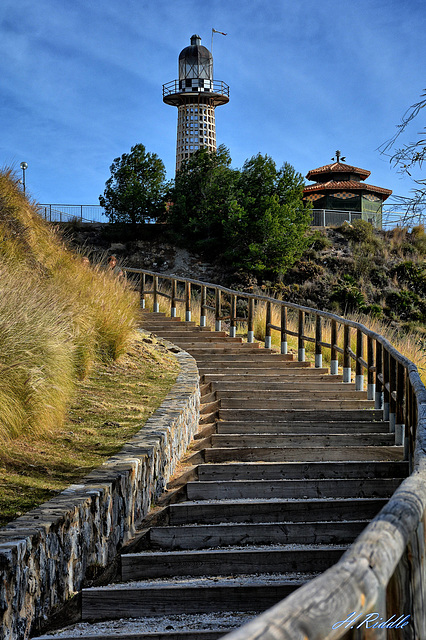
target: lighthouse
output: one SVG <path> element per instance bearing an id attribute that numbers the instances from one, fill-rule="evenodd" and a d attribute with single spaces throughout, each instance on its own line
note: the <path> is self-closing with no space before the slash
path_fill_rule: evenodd
<path id="1" fill-rule="evenodd" d="M 163 101 L 167 104 L 178 107 L 176 158 L 176 171 L 180 169 L 181 164 L 200 148 L 206 148 L 210 151 L 216 151 L 215 108 L 229 102 L 229 86 L 222 81 L 213 80 L 213 57 L 211 52 L 205 47 L 201 45 L 201 38 L 197 35 L 193 35 L 190 40 L 191 44 L 182 50 L 179 56 L 178 67 L 179 78 L 163 85 Z"/>

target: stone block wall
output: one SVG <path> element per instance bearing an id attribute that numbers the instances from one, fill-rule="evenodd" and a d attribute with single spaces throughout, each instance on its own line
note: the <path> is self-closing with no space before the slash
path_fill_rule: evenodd
<path id="1" fill-rule="evenodd" d="M 80 590 L 88 572 L 107 565 L 126 542 L 130 540 L 154 501 L 162 492 L 198 427 L 199 411 L 199 378 L 195 360 L 188 354 L 180 351 L 176 355 L 181 367 L 176 383 L 161 406 L 148 420 L 145 425 L 121 451 L 83 479 L 81 484 L 71 486 L 53 499 L 19 518 L 0 530 L 0 615 L 2 619 L 0 640 L 23 640 L 28 638 L 35 623 L 47 618 L 54 608 Z"/>

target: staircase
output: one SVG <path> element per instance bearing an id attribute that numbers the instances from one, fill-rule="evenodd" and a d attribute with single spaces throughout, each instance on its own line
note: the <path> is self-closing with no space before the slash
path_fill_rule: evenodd
<path id="1" fill-rule="evenodd" d="M 133 545 L 131 552 L 121 555 L 121 582 L 83 590 L 80 638 L 131 638 L 135 640 L 212 640 L 221 637 L 279 601 L 336 562 L 408 474 L 408 463 L 403 461 L 403 447 L 395 446 L 393 434 L 364 392 L 356 391 L 352 383 L 343 383 L 340 375 L 329 375 L 326 368 L 312 368 L 309 362 L 295 362 L 291 355 L 280 355 L 253 343 L 157 313 L 143 312 L 142 327 L 168 340 L 192 354 L 199 366 L 202 399 L 200 430 L 184 464 L 182 477 L 171 483 L 161 508 L 156 511 Z M 63 630 L 61 640 L 76 636 Z"/>

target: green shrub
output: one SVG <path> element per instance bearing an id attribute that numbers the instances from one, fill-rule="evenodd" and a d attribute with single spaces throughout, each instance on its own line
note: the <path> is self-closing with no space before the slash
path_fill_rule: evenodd
<path id="1" fill-rule="evenodd" d="M 366 303 L 365 295 L 359 289 L 355 280 L 352 276 L 345 274 L 342 279 L 337 282 L 334 286 L 330 300 L 339 304 L 341 310 L 345 313 L 351 311 L 363 310 Z"/>
<path id="2" fill-rule="evenodd" d="M 399 291 L 393 291 L 388 294 L 386 298 L 387 305 L 392 312 L 398 314 L 403 320 L 420 321 L 425 318 L 426 310 L 426 300 L 421 298 L 418 294 L 410 290 L 404 289 Z"/>
<path id="3" fill-rule="evenodd" d="M 350 224 L 349 223 L 345 223 L 337 230 L 341 233 L 354 242 L 358 243 L 363 242 L 370 242 L 374 239 L 375 235 L 375 231 L 371 223 L 361 219 L 357 219 Z"/>
<path id="4" fill-rule="evenodd" d="M 317 230 L 316 229 L 313 233 L 308 236 L 308 240 L 309 248 L 314 251 L 321 251 L 328 248 L 332 247 L 332 242 L 324 232 Z"/>
<path id="5" fill-rule="evenodd" d="M 396 265 L 391 271 L 392 276 L 396 276 L 401 283 L 405 283 L 412 290 L 421 295 L 426 296 L 426 263 L 419 263 L 411 261 L 405 261 Z"/>

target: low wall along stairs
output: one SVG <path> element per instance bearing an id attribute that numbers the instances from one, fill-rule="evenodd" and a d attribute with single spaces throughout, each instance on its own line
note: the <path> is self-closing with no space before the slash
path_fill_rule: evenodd
<path id="1" fill-rule="evenodd" d="M 424 456 L 426 397 L 416 369 L 384 340 L 361 326 L 322 312 L 284 303 L 276 303 L 299 314 L 298 361 L 287 350 L 288 327 L 284 310 L 280 327 L 272 325 L 271 300 L 266 299 L 266 348 L 254 341 L 251 315 L 256 296 L 248 296 L 248 341 L 236 335 L 236 298 L 248 295 L 230 291 L 229 316 L 224 316 L 223 288 L 185 280 L 185 298 L 178 299 L 180 284 L 170 276 L 172 293 L 161 293 L 157 274 L 141 272 L 141 302 L 152 294 L 155 312 L 141 311 L 142 328 L 168 340 L 195 358 L 200 376 L 201 406 L 198 432 L 182 466 L 182 473 L 170 483 L 161 507 L 156 510 L 121 556 L 120 576 L 111 584 L 82 589 L 81 624 L 76 630 L 42 638 L 120 638 L 168 640 L 258 639 L 395 638 L 426 639 L 424 587 L 424 514 L 426 499 Z M 366 619 L 371 612 L 378 614 L 373 620 L 399 619 L 402 628 L 370 630 Z M 200 286 L 201 326 L 191 321 L 191 286 Z M 315 342 L 317 367 L 305 360 L 304 343 Z M 271 331 L 281 331 L 281 354 L 271 350 Z M 171 300 L 171 317 L 158 312 L 160 295 Z M 332 371 L 320 365 L 322 349 L 331 349 Z M 322 340 L 321 321 L 332 322 L 331 343 Z M 309 312 L 315 316 L 315 338 L 309 337 L 305 317 Z M 216 332 L 205 326 L 206 309 L 214 310 Z M 176 317 L 176 300 L 185 304 L 186 321 Z M 349 347 L 348 332 L 357 331 L 356 354 Z M 358 613 L 357 624 L 343 623 L 353 611 Z M 349 358 L 355 362 L 355 382 L 351 382 Z M 229 322 L 231 336 L 221 330 L 223 321 Z M 340 374 L 337 354 L 342 354 L 344 369 Z M 367 370 L 367 391 L 363 383 L 363 369 Z M 207 285 L 215 291 L 209 299 Z M 367 340 L 367 360 L 362 348 Z"/>

